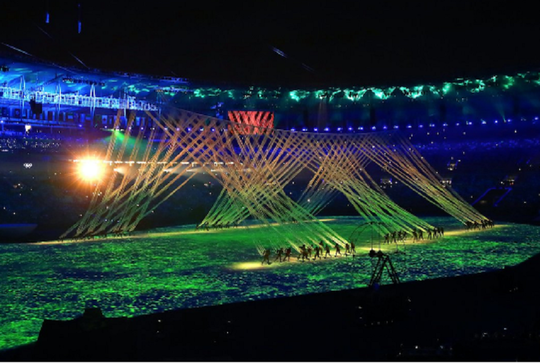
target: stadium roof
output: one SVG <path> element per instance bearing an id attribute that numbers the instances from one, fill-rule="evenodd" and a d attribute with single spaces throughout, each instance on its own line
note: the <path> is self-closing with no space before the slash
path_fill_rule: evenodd
<path id="1" fill-rule="evenodd" d="M 28 90 L 38 90 L 44 92 L 67 94 L 74 94 L 89 95 L 92 88 L 97 96 L 104 97 L 108 96 L 119 97 L 126 95 L 131 95 L 141 99 L 155 100 L 161 92 L 184 90 L 188 83 L 186 79 L 174 77 L 165 77 L 119 72 L 105 72 L 98 70 L 82 69 L 78 67 L 62 65 L 53 62 L 49 62 L 32 57 L 16 56 L 4 54 L 0 54 L 0 85 L 15 88 L 24 88 Z"/>
<path id="2" fill-rule="evenodd" d="M 0 47 L 12 46 L 40 58 L 91 68 L 108 69 L 147 74 L 157 74 L 188 78 L 198 82 L 292 87 L 296 88 L 401 85 L 439 82 L 460 77 L 486 78 L 496 74 L 511 74 L 540 67 L 535 42 L 540 34 L 534 2 L 508 1 L 473 2 L 464 0 L 446 1 L 404 1 L 346 2 L 326 3 L 323 7 L 317 2 L 260 2 L 252 6 L 233 1 L 160 2 L 120 1 L 116 2 L 95 0 L 72 2 L 41 2 L 32 6 L 25 2 L 7 2 L 0 13 Z"/>

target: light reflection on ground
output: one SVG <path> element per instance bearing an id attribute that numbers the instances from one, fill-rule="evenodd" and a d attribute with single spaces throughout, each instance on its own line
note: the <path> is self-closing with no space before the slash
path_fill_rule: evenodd
<path id="1" fill-rule="evenodd" d="M 361 287 L 368 283 L 374 263 L 367 254 L 372 247 L 379 250 L 379 243 L 367 240 L 357 246 L 357 256 L 296 263 L 296 252 L 289 263 L 276 262 L 271 265 L 263 265 L 254 244 L 262 244 L 274 238 L 272 228 L 254 227 L 195 233 L 192 227 L 158 229 L 128 237 L 74 243 L 0 244 L 0 278 L 2 285 L 0 292 L 0 350 L 35 341 L 43 319 L 69 319 L 81 314 L 86 306 L 99 305 L 107 317 L 133 316 L 180 308 L 212 305 Z M 390 254 L 402 281 L 418 280 L 483 272 L 517 264 L 540 252 L 540 227 L 515 224 L 498 225 L 493 229 L 469 232 L 462 230 L 460 224 L 451 218 L 427 218 L 433 226 L 445 226 L 445 239 L 420 243 L 380 245 L 380 249 Z M 326 220 L 326 224 L 347 239 L 360 223 L 360 218 L 340 218 Z M 397 250 L 403 254 L 391 254 Z"/>

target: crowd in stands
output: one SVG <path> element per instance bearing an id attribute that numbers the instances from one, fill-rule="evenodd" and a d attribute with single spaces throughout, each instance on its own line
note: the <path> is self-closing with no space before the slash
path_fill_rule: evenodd
<path id="1" fill-rule="evenodd" d="M 82 145 L 86 145 L 86 139 L 82 137 L 68 136 L 60 136 L 53 134 L 49 134 L 41 133 L 31 134 L 12 132 L 6 132 L 4 133 L 0 133 L 0 151 L 6 152 L 32 151 L 37 152 L 54 153 L 65 152 L 66 148 L 81 147 Z"/>
<path id="2" fill-rule="evenodd" d="M 415 146 L 421 153 L 426 154 L 432 152 L 438 153 L 442 151 L 463 151 L 467 152 L 484 151 L 482 152 L 490 151 L 494 151 L 498 149 L 511 149 L 534 148 L 540 147 L 540 140 L 535 138 L 525 138 L 521 139 L 506 139 L 503 141 L 466 141 L 444 142 L 439 142 L 431 144 L 419 144 Z"/>

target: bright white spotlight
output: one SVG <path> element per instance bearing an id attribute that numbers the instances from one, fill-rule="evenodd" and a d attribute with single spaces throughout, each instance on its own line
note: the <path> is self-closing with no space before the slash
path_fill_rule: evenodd
<path id="1" fill-rule="evenodd" d="M 100 179 L 103 174 L 104 170 L 101 162 L 96 160 L 80 160 L 78 168 L 79 174 L 81 178 L 88 181 L 92 181 Z"/>

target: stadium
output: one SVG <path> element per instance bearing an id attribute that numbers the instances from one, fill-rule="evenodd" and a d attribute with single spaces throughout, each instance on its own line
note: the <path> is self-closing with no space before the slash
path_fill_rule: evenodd
<path id="1" fill-rule="evenodd" d="M 540 71 L 532 70 L 431 82 L 372 86 L 283 86 L 199 81 L 186 78 L 94 69 L 39 58 L 8 45 L 0 55 L 0 247 L 3 259 L 0 328 L 0 357 L 10 360 L 262 360 L 537 360 L 539 327 L 535 274 L 540 226 L 540 139 Z M 322 339 L 327 332 L 348 344 L 338 352 L 308 353 L 286 344 L 297 340 L 302 347 Z M 285 317 L 304 324 L 293 328 L 279 322 Z"/>

